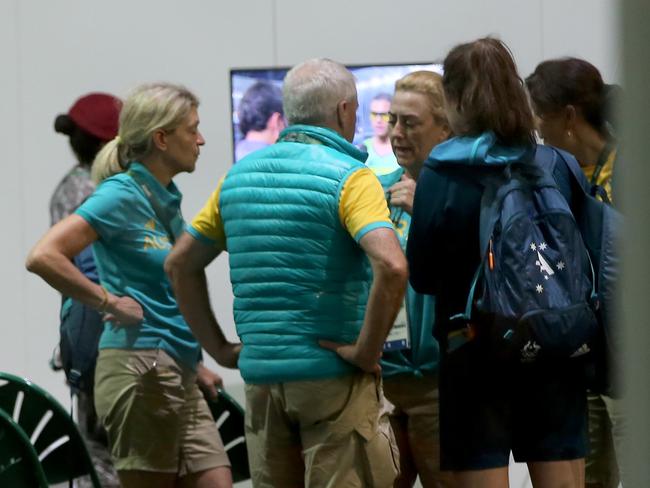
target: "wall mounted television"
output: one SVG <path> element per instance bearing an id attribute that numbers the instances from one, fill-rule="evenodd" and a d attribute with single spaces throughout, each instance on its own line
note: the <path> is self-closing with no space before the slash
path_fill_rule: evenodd
<path id="1" fill-rule="evenodd" d="M 263 147 L 264 143 L 242 141 L 241 121 L 247 128 L 256 123 L 260 128 L 261 120 L 255 122 L 249 111 L 240 122 L 240 108 L 244 108 L 241 114 L 245 114 L 245 105 L 251 107 L 257 104 L 267 104 L 266 113 L 270 112 L 273 105 L 277 106 L 281 88 L 283 80 L 289 67 L 275 67 L 273 68 L 236 68 L 230 70 L 231 112 L 233 152 L 233 161 L 237 161 L 250 150 Z M 442 73 L 442 65 L 434 63 L 404 63 L 400 64 L 347 65 L 348 69 L 353 73 L 356 79 L 359 103 L 359 109 L 357 113 L 357 127 L 353 143 L 358 144 L 372 135 L 369 116 L 371 99 L 380 93 L 393 94 L 395 81 L 413 71 L 426 70 Z M 244 105 L 240 107 L 244 95 L 246 97 Z"/>

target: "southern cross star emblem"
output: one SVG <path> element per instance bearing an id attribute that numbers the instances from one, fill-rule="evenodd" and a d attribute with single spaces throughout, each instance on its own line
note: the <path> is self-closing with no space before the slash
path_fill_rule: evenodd
<path id="1" fill-rule="evenodd" d="M 530 248 L 532 251 L 536 251 L 537 249 L 537 248 L 535 244 L 536 243 L 532 243 L 530 244 Z"/>
<path id="2" fill-rule="evenodd" d="M 536 289 L 537 293 L 539 293 L 539 294 L 543 293 L 544 289 L 542 285 L 541 284 L 537 284 Z"/>
<path id="3" fill-rule="evenodd" d="M 563 270 L 565 269 L 565 263 L 563 261 L 559 261 L 556 266 L 558 270 L 562 271 Z"/>
<path id="4" fill-rule="evenodd" d="M 546 250 L 548 246 L 547 245 L 545 242 L 543 242 L 539 244 L 539 249 L 542 251 Z"/>

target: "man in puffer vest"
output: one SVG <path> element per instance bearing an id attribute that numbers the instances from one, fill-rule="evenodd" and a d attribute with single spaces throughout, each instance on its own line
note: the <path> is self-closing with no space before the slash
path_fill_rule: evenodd
<path id="1" fill-rule="evenodd" d="M 247 156 L 231 168 L 173 250 L 166 263 L 181 310 L 201 344 L 221 364 L 232 364 L 236 358 L 246 385 L 246 438 L 254 487 L 392 487 L 398 468 L 398 452 L 384 411 L 378 363 L 384 341 L 398 311 L 405 289 L 408 268 L 392 226 L 382 187 L 369 168 L 364 167 L 365 154 L 352 145 L 358 104 L 354 78 L 344 66 L 327 59 L 312 59 L 291 69 L 285 79 L 283 89 L 284 112 L 289 124 L 275 144 Z M 210 307 L 203 269 L 222 251 L 228 251 L 234 298 L 234 319 L 242 346 L 227 343 Z M 365 263 L 370 259 L 372 278 Z"/>

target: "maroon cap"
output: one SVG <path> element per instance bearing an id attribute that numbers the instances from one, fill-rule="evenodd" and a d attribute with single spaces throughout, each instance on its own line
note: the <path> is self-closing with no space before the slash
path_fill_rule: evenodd
<path id="1" fill-rule="evenodd" d="M 68 115 L 70 118 L 78 127 L 103 141 L 109 141 L 116 137 L 118 133 L 119 121 L 119 115 L 122 105 L 121 100 L 109 94 L 103 93 L 90 93 L 78 99 L 69 110 Z"/>

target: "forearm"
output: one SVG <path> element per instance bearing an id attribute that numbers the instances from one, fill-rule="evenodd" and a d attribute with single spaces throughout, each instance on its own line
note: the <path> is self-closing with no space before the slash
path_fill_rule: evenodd
<path id="1" fill-rule="evenodd" d="M 75 299 L 95 309 L 104 309 L 108 304 L 109 295 L 102 287 L 86 277 L 65 255 L 54 251 L 38 250 L 30 254 L 26 265 L 28 270 L 40 276 L 51 286 L 64 295 Z"/>
<path id="2" fill-rule="evenodd" d="M 207 282 L 204 270 L 186 270 L 181 267 L 177 267 L 168 271 L 180 310 L 193 333 L 203 348 L 218 362 L 221 348 L 228 343 L 217 321 L 210 304 Z"/>
<path id="3" fill-rule="evenodd" d="M 368 300 L 364 322 L 357 341 L 358 351 L 360 360 L 369 364 L 377 362 L 380 358 L 386 338 L 396 318 L 403 300 L 406 287 L 407 278 L 405 273 L 400 273 L 384 271 L 375 272 Z"/>

